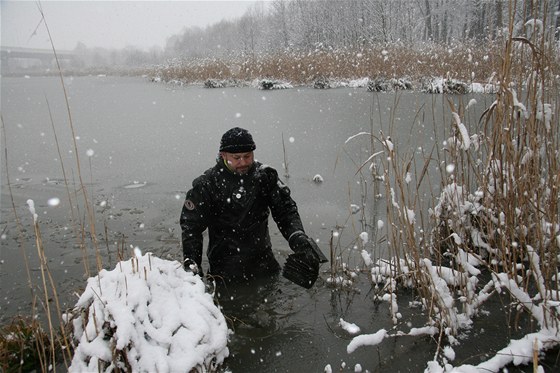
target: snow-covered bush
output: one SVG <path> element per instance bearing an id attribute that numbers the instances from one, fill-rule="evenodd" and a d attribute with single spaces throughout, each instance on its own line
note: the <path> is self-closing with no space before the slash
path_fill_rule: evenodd
<path id="1" fill-rule="evenodd" d="M 313 83 L 313 88 L 318 89 L 326 89 L 331 88 L 331 85 L 329 79 L 325 77 L 318 77 Z"/>
<path id="2" fill-rule="evenodd" d="M 208 80 L 204 81 L 204 87 L 207 88 L 223 88 L 227 87 L 227 81 L 223 80 L 211 79 L 206 79 Z"/>
<path id="3" fill-rule="evenodd" d="M 400 90 L 411 90 L 413 87 L 412 82 L 405 78 L 393 78 L 389 79 L 381 78 L 374 79 L 370 79 L 366 87 L 367 91 L 374 92 L 386 92 Z"/>
<path id="4" fill-rule="evenodd" d="M 262 79 L 257 82 L 257 87 L 262 90 L 270 90 L 285 89 L 289 89 L 294 87 L 288 82 L 280 81 L 281 80 L 267 79 Z"/>
<path id="5" fill-rule="evenodd" d="M 445 93 L 452 94 L 465 94 L 470 92 L 469 84 L 456 79 L 437 77 L 432 78 L 426 78 L 421 81 L 421 89 L 423 92 L 435 94 L 441 94 Z"/>
<path id="6" fill-rule="evenodd" d="M 215 371 L 229 354 L 227 346 L 228 330 L 224 316 L 214 304 L 212 296 L 205 291 L 205 286 L 200 277 L 186 272 L 178 262 L 165 260 L 146 254 L 118 263 L 112 271 L 103 270 L 96 276 L 88 279 L 87 286 L 72 312 L 73 339 L 77 343 L 69 372 L 103 372 L 122 371 L 145 372 L 204 372 Z"/>

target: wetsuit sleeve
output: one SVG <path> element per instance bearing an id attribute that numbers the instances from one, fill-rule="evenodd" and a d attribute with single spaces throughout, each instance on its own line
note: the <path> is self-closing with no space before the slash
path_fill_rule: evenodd
<path id="1" fill-rule="evenodd" d="M 182 231 L 182 236 L 183 256 L 185 269 L 188 269 L 190 264 L 195 263 L 200 271 L 203 251 L 203 238 L 202 234 L 208 225 L 207 221 L 208 217 L 207 208 L 207 203 L 204 197 L 204 192 L 203 183 L 198 179 L 193 182 L 193 188 L 187 192 L 186 198 L 182 210 L 180 218 L 180 224 Z"/>
<path id="2" fill-rule="evenodd" d="M 267 193 L 269 200 L 269 205 L 272 216 L 284 238 L 288 241 L 292 234 L 299 231 L 304 232 L 303 227 L 296 203 L 292 198 L 290 190 L 279 178 L 276 170 L 267 166 L 264 170 L 266 182 Z"/>

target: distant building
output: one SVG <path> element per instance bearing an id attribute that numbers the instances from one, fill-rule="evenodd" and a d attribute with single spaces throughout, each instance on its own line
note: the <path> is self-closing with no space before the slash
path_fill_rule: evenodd
<path id="1" fill-rule="evenodd" d="M 73 51 L 56 51 L 56 59 L 54 52 L 48 49 L 38 49 L 15 47 L 8 47 L 2 46 L 0 49 L 0 60 L 1 74 L 5 75 L 29 73 L 47 73 L 57 68 L 57 58 L 61 68 L 79 68 L 83 66 L 83 63 L 77 54 Z"/>

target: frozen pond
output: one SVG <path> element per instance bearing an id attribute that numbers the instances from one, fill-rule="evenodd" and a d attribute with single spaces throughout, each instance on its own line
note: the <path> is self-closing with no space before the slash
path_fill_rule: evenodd
<path id="1" fill-rule="evenodd" d="M 193 179 L 214 164 L 221 135 L 229 128 L 239 126 L 250 130 L 257 144 L 256 159 L 275 167 L 282 176 L 285 146 L 289 177 L 285 178 L 298 205 L 307 234 L 319 240 L 319 245 L 327 255 L 332 230 L 342 230 L 341 240 L 352 241 L 360 231 L 358 218 L 351 214 L 351 204 L 360 205 L 363 186 L 356 174 L 359 167 L 372 153 L 369 137 L 362 136 L 345 144 L 348 139 L 361 132 L 390 135 L 398 148 L 422 158 L 423 151 L 430 152 L 436 140 L 441 143 L 451 123 L 447 98 L 411 92 L 373 94 L 363 88 L 319 90 L 309 88 L 269 91 L 246 88 L 208 89 L 157 84 L 141 78 L 82 77 L 65 79 L 78 151 L 82 179 L 95 208 L 96 228 L 105 266 L 114 266 L 119 248 L 137 247 L 165 258 L 181 259 L 179 216 L 185 193 Z M 5 127 L 8 169 L 2 163 L 0 282 L 0 321 L 4 323 L 17 313 L 27 314 L 31 303 L 21 251 L 26 250 L 33 276 L 39 276 L 32 218 L 26 204 L 27 199 L 34 199 L 46 253 L 64 307 L 71 307 L 77 298 L 72 294 L 85 286 L 84 265 L 70 221 L 67 192 L 63 180 L 62 163 L 73 193 L 79 183 L 74 147 L 62 87 L 58 78 L 6 78 L 2 77 L 2 116 Z M 340 319 L 357 324 L 365 334 L 393 327 L 386 303 L 376 304 L 368 294 L 371 286 L 364 275 L 350 291 L 333 289 L 327 286 L 324 273 L 312 290 L 302 289 L 282 278 L 261 294 L 254 289 L 241 289 L 238 298 L 253 304 L 250 312 L 238 315 L 226 365 L 232 372 L 322 372 L 328 363 L 336 371 L 354 371 L 356 364 L 370 371 L 422 371 L 436 351 L 436 342 L 425 338 L 413 339 L 409 337 L 385 342 L 377 348 L 361 348 L 349 355 L 345 350 L 352 337 L 338 325 Z M 464 339 L 472 338 L 478 343 L 466 343 L 456 360 L 476 364 L 494 344 L 499 348 L 512 336 L 499 325 L 488 323 L 471 331 Z M 290 251 L 275 226 L 271 224 L 273 246 L 281 264 Z M 406 323 L 423 317 L 420 310 L 403 308 L 403 324 L 394 328 L 407 328 Z M 493 99 L 481 95 L 472 117 L 477 118 Z M 24 245 L 20 248 L 12 201 L 23 229 Z M 374 212 L 382 219 L 385 208 L 381 203 Z M 315 175 L 322 176 L 323 183 L 312 182 Z M 464 105 L 473 97 L 463 96 Z"/>

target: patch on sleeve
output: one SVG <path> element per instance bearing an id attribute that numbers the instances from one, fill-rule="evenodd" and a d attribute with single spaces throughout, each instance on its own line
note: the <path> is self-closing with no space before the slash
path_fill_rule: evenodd
<path id="1" fill-rule="evenodd" d="M 187 210 L 194 210 L 195 208 L 195 204 L 189 199 L 187 199 L 184 204 L 184 206 L 185 206 Z"/>

